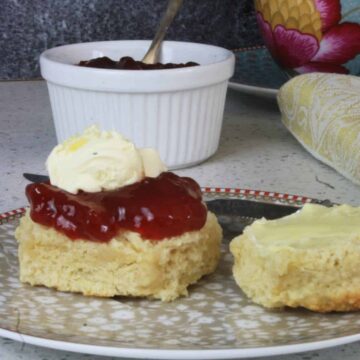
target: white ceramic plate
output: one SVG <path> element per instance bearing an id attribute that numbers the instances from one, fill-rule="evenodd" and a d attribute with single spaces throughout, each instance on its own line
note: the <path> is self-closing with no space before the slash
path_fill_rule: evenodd
<path id="1" fill-rule="evenodd" d="M 263 46 L 257 46 L 249 48 L 242 48 L 233 50 L 236 61 L 234 76 L 230 79 L 229 88 L 249 94 L 263 97 L 276 98 L 279 89 L 289 78 L 277 65 L 271 56 L 268 50 Z"/>
<path id="2" fill-rule="evenodd" d="M 233 82 L 229 82 L 229 88 L 235 90 L 251 95 L 260 96 L 270 98 L 276 98 L 278 91 L 278 89 L 274 89 L 256 86 L 247 85 L 239 83 Z"/>
<path id="3" fill-rule="evenodd" d="M 232 258 L 228 251 L 228 241 L 239 233 L 246 220 L 241 212 L 245 204 L 238 199 L 299 206 L 313 200 L 303 197 L 249 190 L 229 189 L 204 189 L 206 200 L 211 201 L 208 206 L 216 212 L 224 230 L 223 258 L 218 269 L 213 275 L 204 278 L 190 289 L 190 296 L 170 303 L 140 299 L 115 298 L 103 299 L 86 297 L 76 294 L 64 293 L 41 287 L 32 287 L 22 284 L 18 280 L 17 246 L 14 237 L 14 231 L 25 209 L 19 209 L 0 216 L 0 336 L 31 344 L 57 349 L 97 355 L 155 359 L 227 359 L 266 356 L 299 352 L 325 348 L 360 340 L 360 313 L 334 314 L 319 314 L 304 310 L 266 310 L 248 300 L 236 285 L 231 274 Z"/>

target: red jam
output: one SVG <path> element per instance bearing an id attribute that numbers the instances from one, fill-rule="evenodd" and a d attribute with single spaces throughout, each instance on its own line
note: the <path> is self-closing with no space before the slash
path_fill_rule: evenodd
<path id="1" fill-rule="evenodd" d="M 130 70 L 156 70 L 171 69 L 198 66 L 199 64 L 194 62 L 180 63 L 171 63 L 161 64 L 163 63 L 148 64 L 135 60 L 132 57 L 126 56 L 119 59 L 119 61 L 115 61 L 107 57 L 102 57 L 96 58 L 89 60 L 80 61 L 78 65 L 85 67 L 100 68 L 107 69 Z"/>
<path id="2" fill-rule="evenodd" d="M 170 172 L 164 172 L 156 178 L 146 178 L 140 182 L 123 187 L 116 190 L 93 193 L 81 192 L 75 195 L 62 190 L 48 183 L 29 184 L 26 188 L 26 195 L 30 203 L 31 209 L 30 215 L 34 222 L 54 228 L 72 239 L 86 239 L 91 241 L 108 242 L 122 230 L 129 230 L 137 232 L 145 238 L 157 240 L 180 235 L 186 232 L 201 229 L 206 222 L 207 210 L 206 206 L 202 201 L 200 186 L 192 179 L 178 176 Z"/>

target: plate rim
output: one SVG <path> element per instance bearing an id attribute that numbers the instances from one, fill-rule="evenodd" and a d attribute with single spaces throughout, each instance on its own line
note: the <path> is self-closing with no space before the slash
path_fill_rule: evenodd
<path id="1" fill-rule="evenodd" d="M 249 85 L 229 80 L 229 88 L 249 94 L 254 95 L 259 95 L 271 98 L 276 98 L 277 94 L 278 94 L 279 88 L 273 88 L 257 86 L 253 85 Z M 232 49 L 231 51 L 235 54 L 241 52 L 253 51 L 267 49 L 266 45 L 255 45 L 253 46 L 245 47 Z"/>
<path id="2" fill-rule="evenodd" d="M 19 333 L 0 328 L 0 336 L 27 344 L 44 347 L 52 349 L 92 355 L 126 357 L 134 359 L 152 359 L 156 360 L 160 359 L 169 360 L 213 360 L 228 359 L 249 358 L 280 355 L 292 354 L 325 349 L 341 345 L 349 344 L 360 340 L 360 333 L 318 341 L 308 342 L 297 344 L 270 346 L 263 347 L 224 349 L 190 349 L 186 350 L 164 349 L 133 348 L 92 345 L 70 342 L 48 339 Z"/>
<path id="3" fill-rule="evenodd" d="M 240 91 L 244 93 L 256 95 L 260 95 L 273 98 L 276 98 L 279 91 L 279 89 L 267 88 L 263 87 L 259 87 L 251 85 L 248 85 L 240 83 L 230 81 L 228 85 L 230 89 Z"/>
<path id="4" fill-rule="evenodd" d="M 295 344 L 241 348 L 219 349 L 189 349 L 185 350 L 173 349 L 135 348 L 84 344 L 80 343 L 49 339 L 42 337 L 24 334 L 23 333 L 0 328 L 0 336 L 27 344 L 44 347 L 52 349 L 94 355 L 126 357 L 137 359 L 165 359 L 178 360 L 183 359 L 212 360 L 225 359 L 248 358 L 290 354 L 323 349 L 355 342 L 360 340 L 360 332 L 357 334 L 348 335 L 317 341 L 312 341 Z M 209 195 L 226 197 L 232 199 L 245 199 L 255 201 L 277 202 L 290 203 L 301 206 L 306 203 L 318 201 L 310 197 L 277 192 L 237 188 L 217 187 L 202 187 L 201 189 L 204 195 Z M 22 207 L 17 209 L 5 212 L 0 214 L 0 225 L 10 222 L 22 216 L 26 212 L 26 207 Z"/>

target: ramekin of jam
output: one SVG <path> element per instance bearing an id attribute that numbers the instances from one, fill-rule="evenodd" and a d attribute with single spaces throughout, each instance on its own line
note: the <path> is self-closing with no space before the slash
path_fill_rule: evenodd
<path id="1" fill-rule="evenodd" d="M 160 65 L 156 64 L 150 71 L 143 71 L 145 67 L 137 61 L 128 58 L 141 59 L 149 47 L 150 41 L 107 41 L 67 45 L 47 50 L 40 57 L 41 74 L 47 82 L 57 137 L 59 142 L 83 130 L 95 122 L 104 129 L 114 129 L 132 139 L 138 147 L 151 147 L 156 148 L 169 169 L 188 167 L 203 161 L 215 153 L 218 146 L 222 123 L 225 100 L 228 82 L 234 71 L 234 56 L 232 52 L 216 46 L 193 43 L 165 41 L 162 46 Z M 104 61 L 92 60 L 97 58 L 109 58 Z M 102 66 L 91 66 L 100 62 Z M 140 70 L 128 72 L 130 68 Z"/>

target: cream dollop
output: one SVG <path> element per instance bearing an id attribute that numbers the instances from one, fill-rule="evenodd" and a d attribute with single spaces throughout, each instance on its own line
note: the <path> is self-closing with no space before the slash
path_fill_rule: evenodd
<path id="1" fill-rule="evenodd" d="M 71 137 L 63 143 L 56 146 L 50 154 L 46 162 L 51 184 L 71 193 L 75 194 L 80 190 L 88 192 L 96 192 L 104 190 L 113 190 L 139 181 L 146 177 L 157 177 L 161 172 L 166 171 L 166 167 L 162 162 L 159 155 L 155 149 L 137 149 L 134 144 L 115 131 L 102 131 L 96 126 L 91 126 L 85 130 L 82 135 Z"/>

